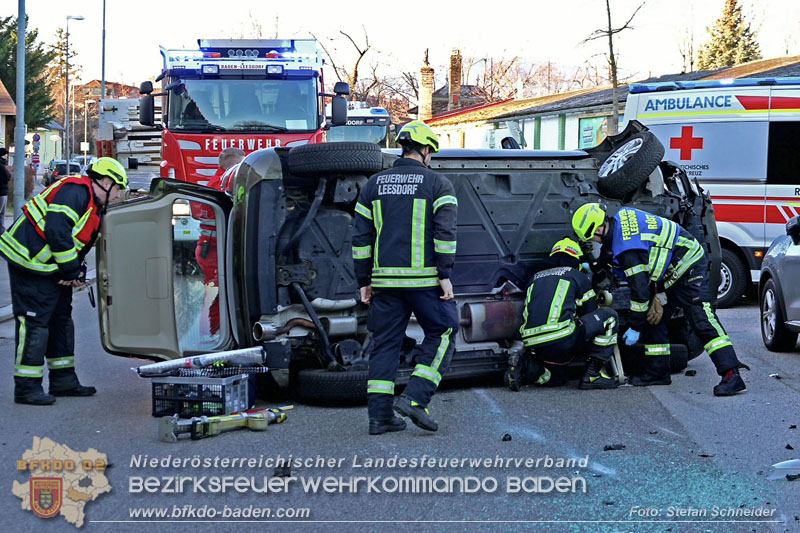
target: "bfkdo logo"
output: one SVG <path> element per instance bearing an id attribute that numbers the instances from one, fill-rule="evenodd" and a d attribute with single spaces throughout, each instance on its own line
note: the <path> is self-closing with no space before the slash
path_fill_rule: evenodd
<path id="1" fill-rule="evenodd" d="M 63 478 L 58 478 L 33 477 L 29 479 L 30 491 L 30 503 L 32 511 L 37 515 L 43 518 L 50 518 L 56 515 L 61 508 L 63 499 Z"/>
<path id="2" fill-rule="evenodd" d="M 103 494 L 111 491 L 111 487 L 105 474 L 109 465 L 107 455 L 91 448 L 85 451 L 76 451 L 64 445 L 47 438 L 34 437 L 32 446 L 16 462 L 17 472 L 30 475 L 24 482 L 13 480 L 12 493 L 21 500 L 23 510 L 33 512 L 37 517 L 46 518 L 63 517 L 66 521 L 80 528 L 85 523 L 85 507 Z"/>

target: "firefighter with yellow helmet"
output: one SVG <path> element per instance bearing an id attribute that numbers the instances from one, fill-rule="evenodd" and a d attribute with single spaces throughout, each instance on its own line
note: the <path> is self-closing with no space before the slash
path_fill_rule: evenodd
<path id="1" fill-rule="evenodd" d="M 616 343 L 617 313 L 609 308 L 599 308 L 589 277 L 582 271 L 581 260 L 583 253 L 578 243 L 569 238 L 564 238 L 553 245 L 546 268 L 536 273 L 531 279 L 527 287 L 523 324 L 519 330 L 528 354 L 511 354 L 505 381 L 511 390 L 518 391 L 523 380 L 543 386 L 558 386 L 566 383 L 566 366 L 577 357 L 588 357 L 585 373 L 579 384 L 580 389 L 612 389 L 618 386 L 616 379 L 610 375 L 606 367 Z"/>
<path id="2" fill-rule="evenodd" d="M 713 389 L 714 396 L 732 396 L 747 389 L 738 369 L 748 367 L 739 361 L 731 341 L 713 309 L 708 281 L 708 262 L 702 245 L 686 230 L 673 221 L 631 207 L 623 207 L 612 217 L 607 217 L 604 206 L 597 203 L 587 203 L 578 208 L 572 218 L 573 229 L 581 241 L 601 242 L 604 250 L 611 255 L 615 274 L 628 282 L 630 290 L 630 326 L 623 335 L 623 341 L 629 346 L 638 342 L 641 336 L 644 346 L 644 373 L 631 378 L 630 383 L 636 386 L 667 385 L 671 383 L 671 351 L 667 320 L 653 321 L 647 318 L 654 295 L 651 286 L 663 288 L 667 296 L 667 303 L 663 310 L 663 317 L 669 319 L 677 306 L 681 307 L 696 336 L 702 341 L 722 380 Z"/>
<path id="3" fill-rule="evenodd" d="M 452 357 L 459 320 L 450 279 L 455 259 L 457 204 L 453 186 L 445 176 L 428 168 L 432 156 L 439 148 L 437 136 L 423 121 L 415 120 L 405 125 L 397 135 L 397 141 L 402 147 L 402 157 L 396 160 L 391 168 L 375 174 L 363 187 L 357 204 L 352 241 L 355 276 L 360 288 L 362 302 L 369 305 L 369 328 L 373 333 L 373 347 L 369 362 L 368 397 L 369 433 L 374 435 L 406 429 L 405 420 L 394 415 L 393 410 L 425 430 L 436 431 L 439 426 L 429 413 L 428 405 Z M 405 390 L 393 406 L 395 379 L 406 328 L 412 311 L 425 334 L 413 373 Z"/>
<path id="4" fill-rule="evenodd" d="M 0 255 L 8 264 L 13 312 L 16 326 L 16 345 L 14 370 L 15 402 L 36 405 L 50 405 L 56 401 L 55 396 L 92 396 L 97 390 L 93 387 L 80 385 L 75 371 L 74 328 L 71 315 L 73 288 L 82 286 L 85 281 L 84 258 L 95 243 L 107 206 L 118 198 L 128 184 L 126 170 L 117 160 L 103 156 L 89 164 L 82 175 L 65 177 L 51 185 L 24 205 L 21 214 L 0 238 Z M 45 393 L 42 387 L 46 359 L 49 374 L 49 394 Z"/>

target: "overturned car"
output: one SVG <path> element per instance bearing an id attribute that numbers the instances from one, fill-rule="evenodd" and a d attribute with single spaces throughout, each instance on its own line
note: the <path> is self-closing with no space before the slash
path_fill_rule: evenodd
<path id="1" fill-rule="evenodd" d="M 360 303 L 351 258 L 351 231 L 358 192 L 371 174 L 390 166 L 397 155 L 366 143 L 331 143 L 262 150 L 249 155 L 238 168 L 230 194 L 175 180 L 154 180 L 149 195 L 108 209 L 97 254 L 99 309 L 103 348 L 119 356 L 163 360 L 236 347 L 263 346 L 268 354 L 269 385 L 294 392 L 302 401 L 365 400 L 371 335 L 367 328 L 368 307 Z M 585 202 L 604 202 L 610 215 L 626 204 L 678 222 L 704 243 L 710 258 L 713 287 L 718 280 L 720 251 L 712 203 L 676 164 L 662 161 L 664 150 L 652 134 L 635 121 L 626 130 L 588 151 L 442 150 L 434 156 L 431 167 L 445 174 L 453 183 L 458 201 L 458 247 L 452 281 L 461 319 L 455 353 L 444 379 L 501 377 L 510 355 L 524 348 L 519 339 L 525 284 L 556 241 L 571 234 L 571 215 Z M 181 244 L 174 239 L 175 206 L 188 202 L 213 210 L 216 268 L 212 277 L 201 268 L 176 268 Z M 404 384 L 412 374 L 422 332 L 412 318 L 403 347 L 397 383 Z M 703 350 L 676 315 L 672 343 L 685 346 L 682 365 Z M 614 304 L 624 319 L 627 289 L 609 276 L 597 275 L 597 285 L 614 293 Z M 604 269 L 603 258 L 596 258 L 595 271 Z"/>

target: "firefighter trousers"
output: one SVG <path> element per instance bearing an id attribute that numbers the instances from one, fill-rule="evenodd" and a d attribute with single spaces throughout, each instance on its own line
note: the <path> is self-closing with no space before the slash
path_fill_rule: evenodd
<path id="1" fill-rule="evenodd" d="M 607 362 L 613 354 L 613 348 L 617 340 L 618 315 L 612 308 L 602 307 L 577 318 L 575 331 L 570 335 L 558 340 L 533 346 L 536 359 L 546 364 L 559 365 L 566 365 L 578 356 L 590 356 Z"/>
<path id="2" fill-rule="evenodd" d="M 8 264 L 13 313 L 15 320 L 15 365 L 14 370 L 15 396 L 23 396 L 42 390 L 42 382 L 46 357 L 50 380 L 50 390 L 67 390 L 79 385 L 74 366 L 74 326 L 72 318 L 72 287 L 59 285 L 57 275 L 41 276 Z"/>
<path id="3" fill-rule="evenodd" d="M 670 342 L 668 328 L 668 322 L 676 307 L 682 308 L 686 318 L 690 324 L 695 335 L 702 341 L 720 377 L 728 371 L 741 365 L 737 357 L 730 338 L 725 331 L 711 304 L 711 295 L 708 283 L 708 263 L 704 257 L 666 290 L 667 303 L 664 307 L 663 318 L 658 325 L 645 327 L 643 338 L 646 356 L 670 355 Z"/>
<path id="4" fill-rule="evenodd" d="M 369 328 L 373 335 L 373 348 L 369 358 L 368 409 L 370 419 L 385 420 L 393 416 L 392 406 L 396 373 L 400 361 L 401 349 L 409 319 L 412 311 L 424 333 L 421 351 L 415 358 L 415 367 L 404 394 L 423 406 L 427 406 L 450 363 L 454 349 L 455 336 L 459 323 L 456 300 L 443 301 L 439 298 L 442 294 L 440 287 L 420 290 L 376 290 L 373 294 L 369 312 Z"/>

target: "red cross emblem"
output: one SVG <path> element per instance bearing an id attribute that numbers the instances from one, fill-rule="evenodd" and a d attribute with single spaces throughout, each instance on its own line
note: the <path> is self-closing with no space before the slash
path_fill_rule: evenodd
<path id="1" fill-rule="evenodd" d="M 680 160 L 692 160 L 692 149 L 703 149 L 703 138 L 697 138 L 693 137 L 693 126 L 683 126 L 681 136 L 670 138 L 670 149 L 680 149 Z"/>

